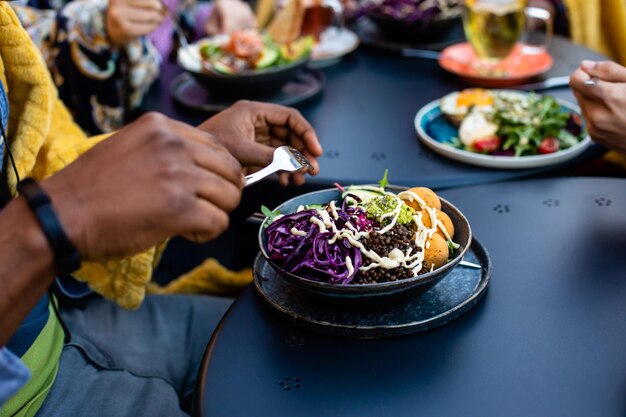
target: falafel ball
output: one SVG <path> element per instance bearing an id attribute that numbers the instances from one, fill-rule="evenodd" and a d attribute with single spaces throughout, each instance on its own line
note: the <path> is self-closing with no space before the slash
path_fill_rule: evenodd
<path id="1" fill-rule="evenodd" d="M 446 263 L 449 257 L 449 249 L 446 241 L 440 234 L 434 233 L 430 239 L 426 241 L 424 252 L 424 265 L 430 270 L 434 264 L 434 269 L 441 267 Z"/>
<path id="2" fill-rule="evenodd" d="M 441 203 L 437 195 L 431 189 L 424 187 L 415 187 L 407 190 L 414 193 L 422 199 L 428 207 L 436 208 L 437 210 L 441 210 Z M 419 205 L 417 201 L 410 201 L 404 200 L 406 204 L 414 209 L 414 210 L 419 211 L 422 209 Z"/>

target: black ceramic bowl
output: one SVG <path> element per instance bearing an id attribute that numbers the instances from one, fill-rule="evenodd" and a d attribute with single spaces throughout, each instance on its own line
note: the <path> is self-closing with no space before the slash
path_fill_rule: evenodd
<path id="1" fill-rule="evenodd" d="M 383 307 L 397 303 L 419 295 L 431 288 L 452 271 L 462 259 L 471 244 L 472 234 L 470 226 L 464 215 L 454 206 L 441 197 L 442 209 L 452 220 L 455 230 L 454 241 L 461 246 L 455 251 L 453 259 L 445 265 L 431 272 L 411 278 L 390 282 L 370 284 L 352 284 L 341 285 L 311 280 L 283 270 L 275 263 L 269 259 L 266 246 L 267 240 L 264 232 L 267 219 L 263 222 L 259 230 L 259 240 L 260 250 L 263 255 L 282 278 L 323 302 L 354 308 L 374 308 Z M 341 193 L 336 189 L 327 189 L 301 195 L 285 202 L 275 209 L 283 213 L 294 213 L 299 205 L 324 204 L 333 200 L 341 201 Z M 401 187 L 388 187 L 387 191 L 398 192 L 407 189 Z"/>
<path id="2" fill-rule="evenodd" d="M 371 10 L 366 16 L 378 27 L 382 34 L 390 39 L 401 41 L 418 41 L 433 40 L 444 37 L 457 25 L 461 23 L 461 15 L 447 18 L 436 18 L 428 22 L 420 21 L 420 20 L 410 23 L 400 20 L 391 17 Z"/>
<path id="3" fill-rule="evenodd" d="M 257 98 L 270 95 L 275 93 L 307 66 L 311 56 L 306 57 L 283 66 L 274 67 L 235 74 L 224 74 L 214 71 L 203 70 L 200 60 L 199 48 L 202 40 L 178 51 L 178 62 L 181 67 L 192 75 L 196 80 L 213 93 L 220 96 L 235 99 L 244 99 Z"/>

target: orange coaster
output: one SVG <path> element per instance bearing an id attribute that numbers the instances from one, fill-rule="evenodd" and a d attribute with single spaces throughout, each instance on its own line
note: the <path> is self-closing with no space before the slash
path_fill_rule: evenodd
<path id="1" fill-rule="evenodd" d="M 548 71 L 553 66 L 553 59 L 547 51 L 532 54 L 524 52 L 522 44 L 517 44 L 510 56 L 500 63 L 494 70 L 487 73 L 479 67 L 477 58 L 471 45 L 467 42 L 453 45 L 443 50 L 439 59 L 440 66 L 445 70 L 461 77 L 471 84 L 493 88 L 511 86 L 528 82 L 532 78 Z"/>

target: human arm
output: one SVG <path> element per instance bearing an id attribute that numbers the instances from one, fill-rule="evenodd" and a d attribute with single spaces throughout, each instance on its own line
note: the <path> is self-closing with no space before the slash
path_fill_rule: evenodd
<path id="1" fill-rule="evenodd" d="M 22 321 L 39 300 L 51 283 L 54 277 L 53 257 L 50 249 L 40 228 L 34 216 L 22 198 L 18 198 L 9 203 L 0 213 L 0 248 L 0 280 L 2 287 L 2 293 L 0 300 L 0 346 L 5 346 Z"/>
<path id="2" fill-rule="evenodd" d="M 230 33 L 237 30 L 256 28 L 257 26 L 256 18 L 249 5 L 241 0 L 216 0 L 212 11 L 204 26 L 204 30 L 207 35 L 213 35 L 223 33 Z"/>
<path id="3" fill-rule="evenodd" d="M 616 63 L 609 61 L 597 62 L 583 61 L 580 67 L 571 76 L 570 85 L 579 104 L 587 124 L 587 129 L 590 135 L 595 141 L 621 153 L 626 153 L 626 68 Z M 584 83 L 592 78 L 596 78 L 595 85 L 589 86 Z"/>
<path id="4" fill-rule="evenodd" d="M 140 119 L 94 147 L 67 167 L 41 183 L 50 196 L 66 233 L 84 259 L 94 261 L 119 258 L 139 252 L 173 235 L 183 235 L 195 241 L 203 241 L 214 238 L 228 227 L 228 212 L 234 209 L 239 201 L 243 178 L 240 165 L 210 134 L 152 113 Z M 54 271 L 52 255 L 45 239 L 33 216 L 21 197 L 12 201 L 0 214 L 0 245 L 0 284 L 3 290 L 0 294 L 0 346 L 5 344 L 23 319 L 52 282 Z"/>
<path id="5" fill-rule="evenodd" d="M 114 47 L 122 46 L 134 40 L 143 36 L 147 36 L 159 27 L 165 18 L 167 12 L 160 0 L 109 0 L 108 5 L 105 10 L 105 22 L 106 34 Z"/>
<path id="6" fill-rule="evenodd" d="M 152 82 L 157 78 L 161 59 L 159 53 L 147 38 L 141 35 L 156 27 L 159 18 L 157 10 L 146 8 L 147 16 L 143 17 L 138 8 L 130 8 L 135 1 L 147 1 L 161 3 L 156 0 L 134 0 L 130 3 L 123 0 L 112 0 L 110 4 L 107 0 L 74 0 L 60 10 L 43 10 L 17 5 L 13 6 L 28 33 L 42 53 L 61 97 L 83 129 L 93 134 L 116 130 L 123 125 L 125 113 L 139 105 Z M 140 20 L 136 21 L 134 16 L 141 16 Z"/>
<path id="7" fill-rule="evenodd" d="M 212 134 L 239 160 L 244 167 L 254 170 L 267 165 L 272 161 L 273 151 L 277 146 L 290 145 L 301 151 L 313 165 L 314 170 L 308 173 L 314 175 L 320 170 L 317 158 L 321 156 L 323 151 L 314 129 L 302 115 L 295 109 L 273 104 L 247 101 L 239 101 L 228 109 L 212 117 L 198 127 Z M 302 184 L 304 180 L 304 174 L 294 174 L 293 179 L 296 184 Z M 291 177 L 286 174 L 281 174 L 280 179 L 281 184 L 286 185 Z"/>

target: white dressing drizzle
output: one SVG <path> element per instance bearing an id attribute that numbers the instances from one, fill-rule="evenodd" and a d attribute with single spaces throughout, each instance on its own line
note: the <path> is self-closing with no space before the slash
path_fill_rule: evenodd
<path id="1" fill-rule="evenodd" d="M 312 216 L 309 221 L 314 224 L 320 229 L 320 233 L 326 232 L 326 227 L 324 223 L 316 217 Z"/>
<path id="2" fill-rule="evenodd" d="M 323 222 L 327 229 L 330 229 L 332 232 L 337 233 L 337 229 L 335 224 L 331 219 L 329 213 L 324 209 L 317 209 L 316 211 L 321 218 Z"/>
<path id="3" fill-rule="evenodd" d="M 452 242 L 453 247 L 456 249 L 460 247 L 460 245 L 452 241 L 452 239 L 442 222 L 436 217 L 437 209 L 433 208 L 427 206 L 424 200 L 420 198 L 417 194 L 409 190 L 407 190 L 398 194 L 398 198 L 406 199 L 409 201 L 416 201 L 419 205 L 421 209 L 425 209 L 429 214 L 431 221 L 431 225 L 434 225 L 429 230 L 429 238 L 435 233 L 437 229 L 441 230 L 447 241 Z M 421 221 L 421 212 L 417 214 L 419 214 L 420 218 L 420 222 L 423 227 L 423 224 Z"/>
<path id="4" fill-rule="evenodd" d="M 332 217 L 336 220 L 339 218 L 338 214 L 336 210 L 336 203 L 334 199 L 333 201 L 331 201 L 329 206 L 330 208 Z"/>
<path id="5" fill-rule="evenodd" d="M 413 248 L 409 248 L 405 254 L 398 248 L 393 249 L 386 258 L 373 251 L 366 248 L 359 240 L 370 236 L 370 232 L 359 232 L 353 224 L 347 221 L 344 229 L 338 231 L 331 217 L 335 220 L 339 218 L 336 207 L 336 200 L 329 203 L 330 213 L 324 209 L 316 210 L 321 219 L 314 216 L 310 217 L 310 222 L 316 225 L 321 232 L 332 231 L 335 235 L 327 242 L 332 245 L 339 239 L 347 239 L 350 245 L 360 250 L 363 255 L 372 261 L 369 265 L 360 267 L 359 271 L 367 271 L 374 268 L 381 267 L 387 269 L 393 269 L 399 267 L 410 269 L 415 277 L 422 270 L 424 259 L 424 249 L 412 254 Z M 425 249 L 430 247 L 429 240 L 439 227 L 449 242 L 451 239 L 443 224 L 436 216 L 437 210 L 427 206 L 423 199 L 413 192 L 405 190 L 397 195 L 386 191 L 379 187 L 369 186 L 363 186 L 358 189 L 373 191 L 390 196 L 396 200 L 396 205 L 393 211 L 381 215 L 381 219 L 391 218 L 390 223 L 382 229 L 373 233 L 385 234 L 396 225 L 402 208 L 403 200 L 414 201 L 428 213 L 433 227 L 428 228 L 423 224 L 421 211 L 416 212 L 412 217 L 416 227 L 414 242 L 417 247 Z M 354 274 L 354 266 L 350 258 L 346 256 L 346 266 L 350 275 Z M 294 228 L 290 231 L 294 234 L 305 233 Z M 454 248 L 460 247 L 457 243 Z"/>
<path id="6" fill-rule="evenodd" d="M 415 201 L 416 202 L 417 202 L 421 209 L 423 209 L 427 207 L 427 206 L 424 200 L 415 193 L 409 190 L 408 190 L 400 192 L 397 196 L 401 199 L 405 199 L 411 202 Z"/>
<path id="7" fill-rule="evenodd" d="M 353 275 L 354 271 L 354 267 L 353 265 L 350 257 L 346 257 L 345 259 L 347 270 L 348 268 L 348 276 L 349 276 Z"/>
<path id="8" fill-rule="evenodd" d="M 377 232 L 379 234 L 384 234 L 390 230 L 394 227 L 400 214 L 403 202 L 396 195 L 389 193 L 385 193 L 395 199 L 396 203 L 394 210 L 385 214 L 381 215 L 381 219 L 384 219 L 393 216 L 392 221 L 386 226 L 382 229 Z"/>
<path id="9" fill-rule="evenodd" d="M 299 230 L 294 227 L 293 226 L 290 230 L 290 233 L 295 236 L 300 236 L 302 237 L 307 236 L 307 233 L 303 231 Z"/>

